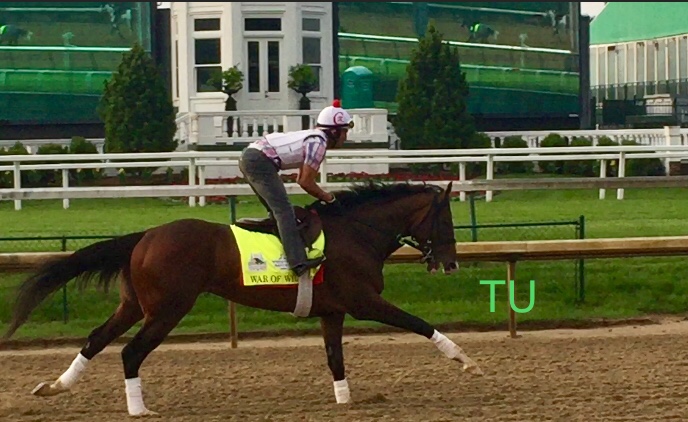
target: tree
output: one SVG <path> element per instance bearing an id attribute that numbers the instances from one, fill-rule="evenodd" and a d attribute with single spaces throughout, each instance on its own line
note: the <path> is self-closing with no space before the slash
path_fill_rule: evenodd
<path id="1" fill-rule="evenodd" d="M 431 23 L 425 36 L 419 40 L 418 47 L 412 53 L 405 78 L 400 82 L 397 96 L 398 110 L 394 129 L 401 139 L 401 144 L 404 149 L 443 148 L 471 148 L 476 138 L 474 121 L 467 109 L 467 98 L 470 90 L 464 74 L 461 70 L 458 50 L 443 42 L 441 35 Z"/>
<path id="2" fill-rule="evenodd" d="M 176 149 L 178 141 L 174 139 L 176 129 L 175 114 L 172 102 L 163 78 L 153 60 L 140 44 L 136 43 L 129 52 L 124 53 L 117 70 L 105 84 L 104 93 L 98 110 L 105 126 L 105 152 L 168 152 Z"/>

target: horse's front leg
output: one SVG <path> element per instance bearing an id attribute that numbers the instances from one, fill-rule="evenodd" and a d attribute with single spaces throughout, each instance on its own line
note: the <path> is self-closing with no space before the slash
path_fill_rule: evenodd
<path id="1" fill-rule="evenodd" d="M 321 327 L 327 355 L 327 359 L 328 365 L 332 373 L 335 397 L 338 404 L 342 404 L 350 402 L 350 393 L 347 380 L 345 374 L 342 339 L 343 335 L 343 326 L 345 314 L 341 313 L 337 313 L 321 317 Z"/>
<path id="2" fill-rule="evenodd" d="M 464 371 L 474 375 L 483 375 L 483 370 L 465 353 L 463 349 L 424 320 L 408 313 L 389 303 L 376 293 L 372 292 L 364 297 L 358 297 L 349 306 L 348 313 L 353 317 L 359 320 L 370 320 L 410 331 L 423 336 L 432 341 L 438 349 L 451 359 L 462 362 Z"/>

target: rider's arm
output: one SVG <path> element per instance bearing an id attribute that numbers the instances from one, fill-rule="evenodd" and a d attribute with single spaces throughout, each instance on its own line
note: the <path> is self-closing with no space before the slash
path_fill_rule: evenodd
<path id="1" fill-rule="evenodd" d="M 317 137 L 306 140 L 305 148 L 305 156 L 304 163 L 299 172 L 297 179 L 297 183 L 310 195 L 320 200 L 330 202 L 333 198 L 333 196 L 319 187 L 316 181 L 318 171 L 326 153 L 326 143 L 324 139 Z"/>

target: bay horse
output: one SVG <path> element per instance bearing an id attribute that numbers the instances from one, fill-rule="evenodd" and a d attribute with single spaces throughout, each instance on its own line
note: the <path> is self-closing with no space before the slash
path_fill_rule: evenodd
<path id="1" fill-rule="evenodd" d="M 241 261 L 237 244 L 229 226 L 197 219 L 181 219 L 139 232 L 92 244 L 69 255 L 46 263 L 20 285 L 10 325 L 3 339 L 8 340 L 42 301 L 73 279 L 83 288 L 91 279 L 97 279 L 100 285 L 106 287 L 120 274 L 120 304 L 112 316 L 102 325 L 91 332 L 86 343 L 68 369 L 52 384 L 40 383 L 32 393 L 41 396 L 53 396 L 69 390 L 77 381 L 91 360 L 109 344 L 143 319 L 142 327 L 121 351 L 128 413 L 132 416 L 157 415 L 144 406 L 139 370 L 146 357 L 161 344 L 170 332 L 192 308 L 199 294 L 208 292 L 246 306 L 281 312 L 294 310 L 297 289 L 258 289 L 243 286 L 241 280 Z M 313 286 L 312 308 L 308 317 L 320 317 L 328 365 L 332 374 L 336 403 L 350 403 L 350 393 L 345 372 L 342 342 L 345 313 L 359 320 L 375 321 L 412 332 L 429 339 L 446 357 L 461 362 L 463 371 L 475 375 L 483 375 L 482 370 L 458 345 L 425 321 L 398 308 L 381 297 L 384 286 L 383 267 L 385 260 L 406 241 L 423 252 L 428 271 L 442 270 L 448 274 L 458 269 L 456 247 L 450 203 L 451 182 L 446 190 L 434 185 L 402 183 L 389 185 L 375 182 L 367 182 L 335 193 L 342 206 L 335 208 L 317 201 L 307 206 L 307 210 L 318 217 L 325 236 L 324 282 Z"/>

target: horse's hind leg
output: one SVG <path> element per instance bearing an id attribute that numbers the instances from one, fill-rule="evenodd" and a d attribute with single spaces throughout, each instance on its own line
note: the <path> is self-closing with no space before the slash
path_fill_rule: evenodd
<path id="1" fill-rule="evenodd" d="M 80 378 L 90 361 L 108 345 L 117 338 L 125 333 L 134 325 L 143 318 L 143 314 L 137 301 L 129 299 L 122 301 L 113 315 L 103 324 L 91 332 L 86 343 L 70 366 L 54 383 L 50 384 L 44 382 L 39 384 L 31 393 L 38 396 L 53 396 L 69 390 Z"/>
<path id="2" fill-rule="evenodd" d="M 354 304 L 350 306 L 348 312 L 355 318 L 359 320 L 370 320 L 410 331 L 423 336 L 432 341 L 438 349 L 442 352 L 449 358 L 463 363 L 463 370 L 474 375 L 483 375 L 482 371 L 477 364 L 465 353 L 463 349 L 437 330 L 427 322 L 398 308 L 385 300 L 378 295 L 373 294 L 366 298 L 357 298 Z"/>
<path id="3" fill-rule="evenodd" d="M 321 325 L 327 356 L 328 365 L 332 373 L 336 402 L 341 404 L 350 402 L 350 393 L 347 381 L 345 375 L 342 340 L 345 314 L 333 314 L 321 317 Z"/>
<path id="4" fill-rule="evenodd" d="M 125 389 L 129 416 L 148 416 L 157 415 L 157 413 L 150 411 L 145 407 L 142 394 L 141 380 L 139 376 L 139 370 L 143 362 L 150 353 L 160 345 L 171 331 L 192 308 L 196 298 L 182 295 L 178 299 L 156 304 L 155 309 L 145 309 L 146 316 L 142 328 L 127 345 L 123 348 L 121 353 L 123 362 L 125 381 Z"/>

